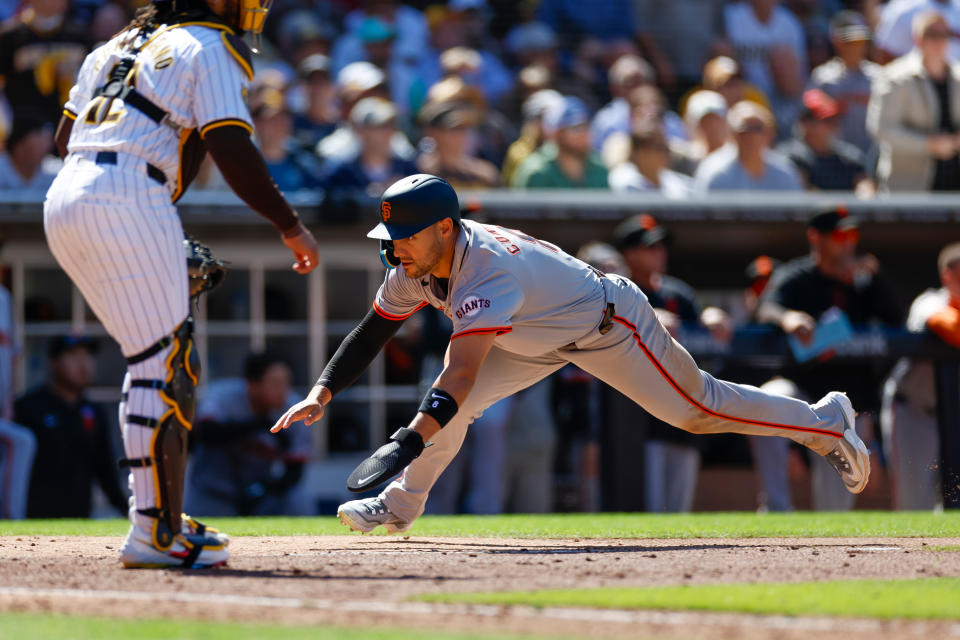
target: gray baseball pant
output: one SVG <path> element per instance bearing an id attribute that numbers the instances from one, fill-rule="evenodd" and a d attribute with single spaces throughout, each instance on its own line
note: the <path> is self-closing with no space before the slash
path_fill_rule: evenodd
<path id="1" fill-rule="evenodd" d="M 494 402 L 529 386 L 571 362 L 631 398 L 651 414 L 672 425 L 694 433 L 732 433 L 787 437 L 822 455 L 831 451 L 842 434 L 843 424 L 840 408 L 834 404 L 812 404 L 747 386 L 718 380 L 700 369 L 687 351 L 668 334 L 656 317 L 644 294 L 630 281 L 617 275 L 604 278 L 608 301 L 616 304 L 613 328 L 603 335 L 594 327 L 585 328 L 585 335 L 570 345 L 536 357 L 516 355 L 494 346 L 481 366 L 475 385 L 457 414 L 432 440 L 434 444 L 413 461 L 399 478 L 388 485 L 380 495 L 390 512 L 410 523 L 423 513 L 430 489 L 442 471 L 458 452 L 470 423 Z M 599 325 L 603 309 L 596 311 Z"/>

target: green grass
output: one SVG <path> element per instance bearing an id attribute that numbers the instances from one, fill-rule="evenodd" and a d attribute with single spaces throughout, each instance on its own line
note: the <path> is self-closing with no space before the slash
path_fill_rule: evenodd
<path id="1" fill-rule="evenodd" d="M 960 619 L 960 578 L 934 578 L 919 580 L 870 580 L 823 582 L 759 584 L 728 584 L 633 588 L 604 588 L 492 593 L 421 595 L 416 599 L 432 602 L 591 608 L 690 610 L 738 612 L 798 616 L 834 616 L 891 619 Z"/>
<path id="2" fill-rule="evenodd" d="M 352 629 L 320 626 L 250 625 L 231 623 L 177 620 L 135 620 L 28 614 L 0 614 L 0 637 L 22 640 L 55 638 L 59 640 L 101 640 L 107 638 L 116 638 L 144 640 L 235 640 L 252 637 L 258 640 L 420 640 L 426 636 L 433 640 L 521 640 L 516 636 L 485 634 L 462 634 L 390 629 Z"/>
<path id="3" fill-rule="evenodd" d="M 940 545 L 938 546 L 927 547 L 925 548 L 931 551 L 944 552 L 960 552 L 960 545 Z"/>
<path id="4" fill-rule="evenodd" d="M 960 510 L 937 514 L 930 512 L 857 512 L 808 512 L 758 515 L 749 512 L 680 514 L 573 514 L 474 516 L 429 516 L 419 519 L 410 534 L 414 536 L 464 536 L 536 538 L 728 538 L 785 537 L 960 537 Z M 348 532 L 333 516 L 306 518 L 215 518 L 207 522 L 235 536 L 341 535 Z M 110 520 L 52 520 L 0 521 L 0 535 L 82 536 L 120 536 L 126 534 L 126 520 Z"/>

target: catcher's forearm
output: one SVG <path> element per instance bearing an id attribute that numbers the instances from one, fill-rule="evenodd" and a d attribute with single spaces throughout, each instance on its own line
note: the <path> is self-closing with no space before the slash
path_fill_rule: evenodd
<path id="1" fill-rule="evenodd" d="M 209 131 L 204 138 L 205 147 L 217 165 L 226 181 L 239 197 L 255 211 L 269 220 L 280 232 L 286 232 L 297 226 L 299 222 L 297 214 L 285 199 L 270 175 L 261 154 L 252 141 L 247 131 L 239 126 L 222 126 Z"/>
<path id="2" fill-rule="evenodd" d="M 390 338 L 397 332 L 403 321 L 388 320 L 371 309 L 355 329 L 343 340 L 338 349 L 326 366 L 316 384 L 326 388 L 334 395 L 355 382 L 366 369 Z"/>
<path id="3" fill-rule="evenodd" d="M 63 114 L 58 124 L 55 134 L 55 146 L 60 158 L 63 159 L 67 156 L 67 148 L 73 125 L 73 119 Z"/>

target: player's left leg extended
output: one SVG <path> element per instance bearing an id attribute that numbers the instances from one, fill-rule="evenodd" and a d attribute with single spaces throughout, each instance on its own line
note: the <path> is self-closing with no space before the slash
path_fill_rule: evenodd
<path id="1" fill-rule="evenodd" d="M 700 369 L 687 351 L 668 334 L 637 287 L 623 278 L 613 277 L 607 293 L 616 307 L 613 329 L 604 335 L 596 333 L 577 342 L 578 349 L 565 352 L 569 360 L 625 394 L 655 416 L 673 425 L 694 433 L 715 433 L 728 432 L 789 438 L 824 456 L 838 471 L 851 492 L 860 493 L 869 478 L 869 452 L 854 431 L 854 411 L 845 395 L 834 392 L 814 404 L 767 392 L 755 387 L 718 380 Z"/>

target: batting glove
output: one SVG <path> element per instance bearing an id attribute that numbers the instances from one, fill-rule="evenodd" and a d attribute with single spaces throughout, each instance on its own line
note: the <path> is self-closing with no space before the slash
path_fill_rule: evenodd
<path id="1" fill-rule="evenodd" d="M 421 454 L 425 447 L 422 436 L 414 430 L 409 428 L 400 428 L 392 435 L 389 442 L 381 447 L 365 460 L 352 472 L 347 481 L 347 489 L 354 492 L 363 492 L 373 488 L 401 472 L 408 465 Z"/>

